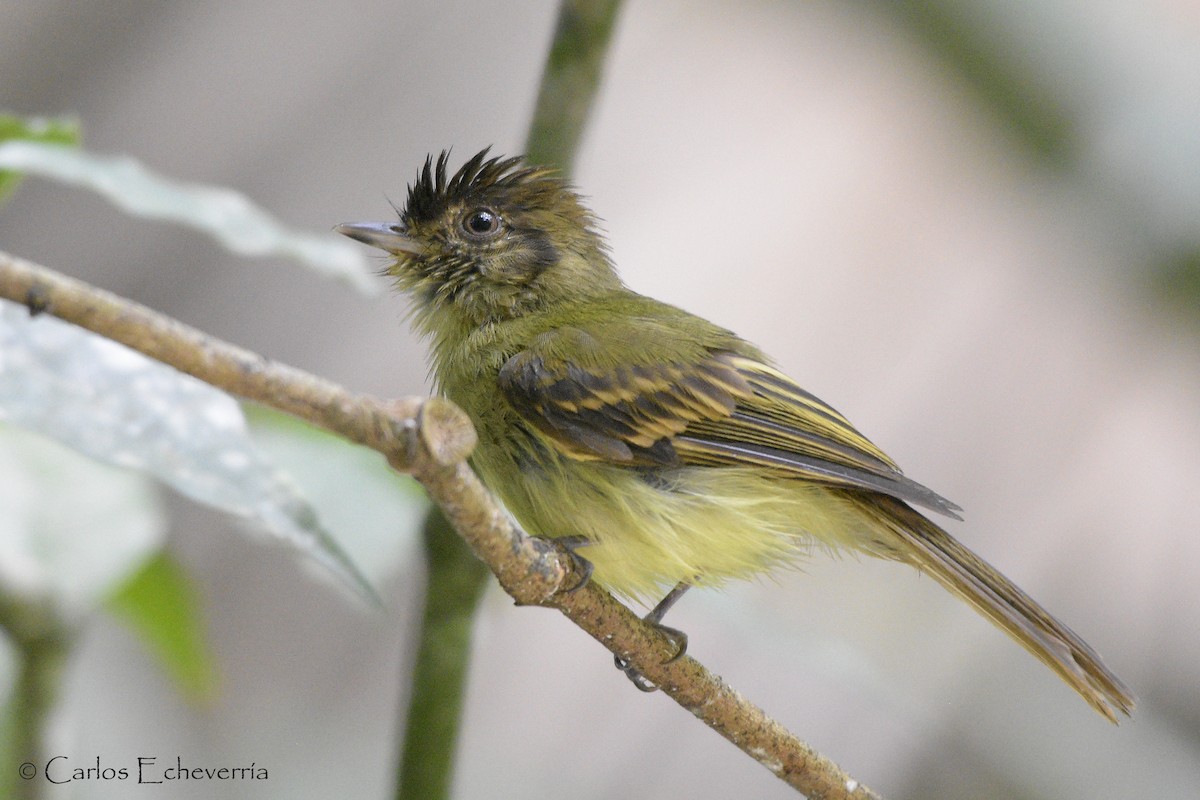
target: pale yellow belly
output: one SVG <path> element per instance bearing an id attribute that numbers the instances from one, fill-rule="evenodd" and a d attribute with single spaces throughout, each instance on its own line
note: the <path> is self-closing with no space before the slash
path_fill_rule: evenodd
<path id="1" fill-rule="evenodd" d="M 717 585 L 729 579 L 747 578 L 798 559 L 814 546 L 830 549 L 855 548 L 861 540 L 863 521 L 837 491 L 799 481 L 767 478 L 752 469 L 687 467 L 663 473 L 663 480 L 648 481 L 636 472 L 600 464 L 573 462 L 514 480 L 508 475 L 503 500 L 526 531 L 541 537 L 583 536 L 591 543 L 578 552 L 594 565 L 593 579 L 616 593 L 644 602 L 656 600 L 665 590 L 682 581 L 700 585 Z"/>

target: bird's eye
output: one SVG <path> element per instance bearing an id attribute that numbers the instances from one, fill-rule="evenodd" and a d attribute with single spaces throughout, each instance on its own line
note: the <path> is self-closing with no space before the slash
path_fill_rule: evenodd
<path id="1" fill-rule="evenodd" d="M 501 224 L 500 218 L 495 212 L 485 208 L 479 208 L 469 212 L 464 216 L 461 224 L 465 233 L 474 238 L 487 238 L 495 234 L 500 230 Z"/>

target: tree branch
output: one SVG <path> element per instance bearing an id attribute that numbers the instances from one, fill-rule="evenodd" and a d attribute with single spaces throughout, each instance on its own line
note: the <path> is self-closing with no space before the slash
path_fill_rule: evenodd
<path id="1" fill-rule="evenodd" d="M 814 800 L 864 800 L 878 796 L 797 738 L 688 655 L 671 662 L 673 643 L 593 583 L 567 593 L 581 578 L 552 542 L 527 536 L 502 511 L 465 461 L 476 441 L 468 416 L 445 398 L 407 398 L 390 401 L 350 393 L 335 384 L 216 339 L 150 309 L 0 251 L 0 297 L 26 305 L 32 314 L 48 313 L 120 343 L 226 391 L 291 414 L 382 453 L 393 467 L 418 479 L 480 559 L 484 561 L 518 604 L 556 608 L 608 649 L 625 660 L 685 708 L 790 785 Z"/>

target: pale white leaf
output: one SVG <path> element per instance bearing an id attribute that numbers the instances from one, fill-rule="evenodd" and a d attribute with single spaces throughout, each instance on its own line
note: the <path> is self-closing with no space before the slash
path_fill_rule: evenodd
<path id="1" fill-rule="evenodd" d="M 262 454 L 249 437 L 240 403 L 221 391 L 114 342 L 46 315 L 31 318 L 25 307 L 0 300 L 0 419 L 51 437 L 91 457 L 111 464 L 145 471 L 197 501 L 259 523 L 273 533 L 293 542 L 368 596 L 371 589 L 317 520 L 316 515 L 287 476 Z"/>
<path id="2" fill-rule="evenodd" d="M 324 523 L 373 583 L 379 583 L 411 560 L 420 556 L 420 527 L 429 508 L 429 502 L 423 490 L 410 478 L 398 475 L 378 453 L 313 428 L 280 413 L 255 410 L 249 417 L 251 435 L 265 452 L 298 483 Z"/>
<path id="3" fill-rule="evenodd" d="M 33 604 L 47 603 L 68 624 L 96 608 L 150 556 L 161 547 L 166 527 L 157 486 L 142 474 L 96 462 L 44 437 L 3 424 L 0 428 L 0 539 L 0 589 L 6 597 Z"/>
<path id="4" fill-rule="evenodd" d="M 94 190 L 122 209 L 135 215 L 181 223 L 209 234 L 235 253 L 251 256 L 275 255 L 294 259 L 323 274 L 346 282 L 362 292 L 372 296 L 380 291 L 380 283 L 372 278 L 372 269 L 363 248 L 333 233 L 317 235 L 287 228 L 240 193 L 226 188 L 180 182 L 155 174 L 131 157 L 95 155 L 70 146 L 32 141 L 15 140 L 0 143 L 0 168 L 43 177 Z"/>

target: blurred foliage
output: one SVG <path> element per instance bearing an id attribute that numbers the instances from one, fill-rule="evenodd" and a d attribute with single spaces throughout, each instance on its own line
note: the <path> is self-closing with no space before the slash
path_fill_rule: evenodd
<path id="1" fill-rule="evenodd" d="M 135 631 L 187 698 L 196 701 L 206 701 L 212 698 L 217 687 L 215 662 L 206 637 L 199 593 L 182 568 L 167 553 L 159 553 L 119 589 L 108 603 L 108 609 Z"/>
<path id="2" fill-rule="evenodd" d="M 12 140 L 34 141 L 64 145 L 78 145 L 80 138 L 80 127 L 78 121 L 71 118 L 46 118 L 28 117 L 0 114 L 0 143 Z M 0 170 L 0 203 L 4 202 L 18 186 L 22 178 L 22 174 L 9 170 Z"/>
<path id="3" fill-rule="evenodd" d="M 180 565 L 162 550 L 155 477 L 203 504 L 251 517 L 328 566 L 365 597 L 377 600 L 372 588 L 325 530 L 290 478 L 259 454 L 246 429 L 240 406 L 224 393 L 77 327 L 0 302 L 0 419 L 61 440 L 70 450 L 19 428 L 0 428 L 7 436 L 0 456 L 0 500 L 5 509 L 4 550 L 9 557 L 0 573 L 0 621 L 12 647 L 17 674 L 0 722 L 0 796 L 41 797 L 46 785 L 14 772 L 21 761 L 44 763 L 47 721 L 57 701 L 68 656 L 84 621 L 99 603 L 133 630 L 190 701 L 210 700 L 218 688 L 214 656 L 206 639 L 201 596 Z M 0 189 L 0 200 L 9 198 L 23 177 L 35 174 L 100 192 L 129 213 L 162 218 L 183 215 L 188 223 L 211 232 L 237 253 L 257 254 L 264 240 L 337 277 L 368 281 L 365 257 L 353 245 L 329 234 L 314 235 L 285 229 L 238 194 L 227 189 L 183 184 L 156 176 L 128 157 L 101 157 L 79 151 L 77 122 L 0 116 Z M 112 475 L 133 487 L 121 493 L 86 470 Z M 265 490 L 236 508 L 229 504 L 257 485 Z M 411 492 L 399 493 L 404 507 L 415 506 Z M 29 443 L 25 450 L 12 445 L 13 437 Z M 121 465 L 103 466 L 79 454 Z"/>
<path id="4" fill-rule="evenodd" d="M 1177 251 L 1174 256 L 1164 259 L 1161 268 L 1156 274 L 1155 288 L 1162 304 L 1171 309 L 1179 311 L 1190 317 L 1193 322 L 1200 322 L 1200 245 L 1196 248 Z"/>
<path id="5" fill-rule="evenodd" d="M 1085 194 L 1097 191 L 1081 173 L 1084 143 L 1079 127 L 1088 121 L 1080 118 L 1082 111 L 1071 106 L 1078 98 L 1063 89 L 1062 76 L 1053 76 L 1037 66 L 1036 47 L 1046 47 L 1045 41 L 1027 42 L 1020 39 L 1020 23 L 1000 31 L 997 20 L 1034 24 L 1020 4 L 1009 7 L 982 0 L 959 2 L 952 0 L 901 0 L 873 4 L 883 13 L 890 16 L 946 66 L 948 72 L 973 93 L 981 105 L 1039 164 L 1056 172 L 1058 179 L 1077 182 L 1076 190 Z M 1144 302 L 1165 307 L 1200 321 L 1200 219 L 1184 232 L 1165 233 L 1154 218 L 1154 209 L 1125 188 L 1114 175 L 1103 175 L 1116 225 L 1128 227 L 1131 237 L 1147 242 L 1142 258 L 1133 258 L 1130 267 L 1132 282 Z M 1173 120 L 1153 117 L 1148 124 L 1169 128 Z M 1178 158 L 1189 160 L 1184 152 Z M 1153 183 L 1152 175 L 1143 179 Z"/>
<path id="6" fill-rule="evenodd" d="M 972 9 L 974 4 L 939 0 L 897 0 L 878 3 L 879 7 L 892 15 L 921 42 L 924 48 L 942 60 L 959 79 L 977 95 L 983 106 L 1029 150 L 1047 164 L 1064 167 L 1077 144 L 1073 121 L 1069 112 L 1046 86 L 1030 79 L 1026 72 L 1017 68 L 1010 51 L 985 34 Z"/>

